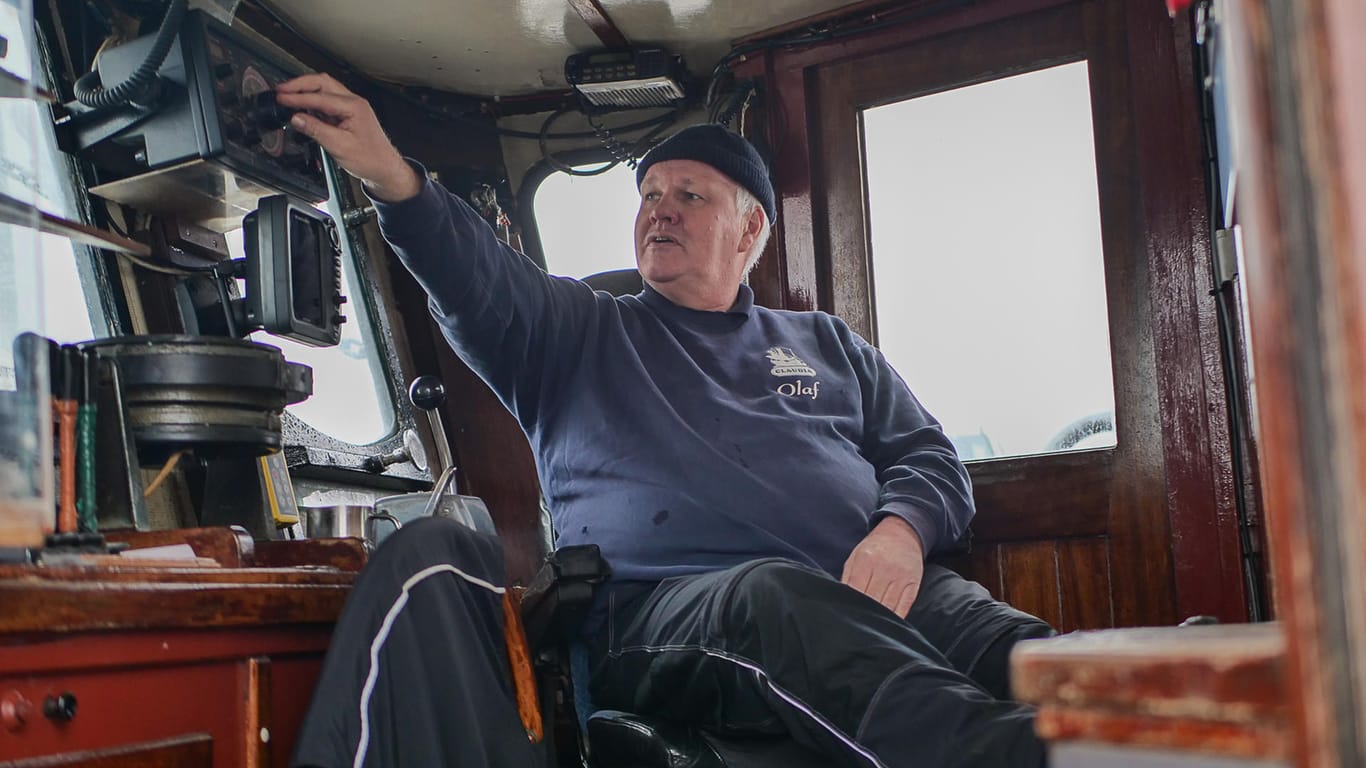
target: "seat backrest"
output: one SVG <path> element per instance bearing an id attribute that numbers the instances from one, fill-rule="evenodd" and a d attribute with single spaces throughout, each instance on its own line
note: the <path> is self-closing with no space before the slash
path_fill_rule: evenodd
<path id="1" fill-rule="evenodd" d="M 616 297 L 634 295 L 640 293 L 644 287 L 643 279 L 637 269 L 630 268 L 601 272 L 586 277 L 581 281 L 594 289 L 604 291 Z"/>

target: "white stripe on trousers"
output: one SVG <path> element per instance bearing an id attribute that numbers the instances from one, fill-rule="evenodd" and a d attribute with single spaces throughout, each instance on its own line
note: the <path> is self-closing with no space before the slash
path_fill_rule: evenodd
<path id="1" fill-rule="evenodd" d="M 352 768 L 362 768 L 368 748 L 370 736 L 369 703 L 379 675 L 379 655 L 396 619 L 408 602 L 410 590 L 429 577 L 442 573 L 452 573 L 470 583 L 499 595 L 504 594 L 506 589 L 472 576 L 449 564 L 439 564 L 423 569 L 405 581 L 400 594 L 386 614 L 379 631 L 372 642 L 370 650 L 370 669 L 363 688 L 359 707 L 361 732 Z"/>
<path id="2" fill-rule="evenodd" d="M 806 716 L 829 733 L 851 750 L 868 761 L 874 768 L 886 768 L 884 763 L 868 749 L 842 732 L 833 724 L 797 697 L 775 683 L 767 672 L 752 661 L 725 651 L 704 646 L 692 645 L 646 646 L 637 645 L 623 648 L 613 655 L 620 656 L 630 652 L 662 653 L 683 651 L 696 652 L 732 663 L 753 673 L 758 681 L 799 712 Z"/>

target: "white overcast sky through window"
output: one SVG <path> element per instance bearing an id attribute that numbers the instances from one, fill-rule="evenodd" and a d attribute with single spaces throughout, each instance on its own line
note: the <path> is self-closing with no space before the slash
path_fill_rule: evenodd
<path id="1" fill-rule="evenodd" d="M 1090 103 L 1086 62 L 1077 62 L 865 110 L 864 128 L 879 347 L 956 442 L 986 437 L 997 456 L 1039 453 L 1066 426 L 1093 413 L 1113 413 L 1114 403 Z M 1078 444 L 1077 448 L 1114 444 L 1113 432 Z"/>
<path id="2" fill-rule="evenodd" d="M 639 206 L 639 197 L 635 182 L 634 170 L 622 163 L 603 174 L 580 177 L 557 172 L 543 180 L 535 195 L 533 207 L 548 270 L 552 274 L 578 278 L 615 269 L 636 268 L 633 239 L 635 214 Z M 581 166 L 592 169 L 600 165 Z"/>

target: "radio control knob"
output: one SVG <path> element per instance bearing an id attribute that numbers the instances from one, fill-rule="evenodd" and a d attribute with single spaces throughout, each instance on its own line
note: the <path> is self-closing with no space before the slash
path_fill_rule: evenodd
<path id="1" fill-rule="evenodd" d="M 250 112 L 250 120 L 264 130 L 273 130 L 281 128 L 287 124 L 293 112 L 289 109 L 278 104 L 275 92 L 270 90 L 255 94 Z"/>

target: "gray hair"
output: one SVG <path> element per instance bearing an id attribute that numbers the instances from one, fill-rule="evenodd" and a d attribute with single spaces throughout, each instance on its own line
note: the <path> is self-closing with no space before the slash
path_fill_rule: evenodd
<path id="1" fill-rule="evenodd" d="M 754 267 L 761 256 L 767 244 L 771 234 L 771 223 L 758 198 L 746 188 L 737 184 L 737 194 L 736 198 L 737 212 L 742 218 L 747 218 L 751 211 L 757 208 L 760 212 L 763 220 L 761 229 L 757 238 L 748 255 L 744 273 L 748 274 Z"/>

